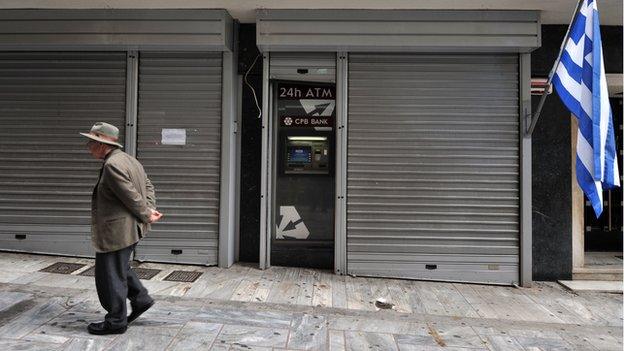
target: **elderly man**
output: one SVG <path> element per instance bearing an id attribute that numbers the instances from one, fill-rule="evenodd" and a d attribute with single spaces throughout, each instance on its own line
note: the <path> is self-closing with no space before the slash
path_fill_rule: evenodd
<path id="1" fill-rule="evenodd" d="M 158 221 L 163 215 L 155 209 L 155 196 L 154 189 L 141 164 L 133 157 L 120 150 L 123 146 L 118 143 L 119 129 L 110 124 L 99 122 L 94 124 L 89 133 L 79 133 L 90 139 L 87 144 L 89 151 L 94 158 L 103 160 L 99 178 L 92 195 L 92 241 L 96 251 L 95 272 L 96 286 L 100 303 L 107 312 L 103 322 L 89 324 L 88 333 L 100 335 L 125 333 L 127 325 L 153 306 L 154 301 L 129 265 L 129 259 L 138 241 L 146 235 L 151 223 Z M 126 298 L 130 299 L 132 310 L 130 316 L 126 315 Z"/>

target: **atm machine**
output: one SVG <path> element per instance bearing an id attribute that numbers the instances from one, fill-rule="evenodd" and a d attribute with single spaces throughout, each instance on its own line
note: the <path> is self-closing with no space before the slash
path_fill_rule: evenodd
<path id="1" fill-rule="evenodd" d="M 333 269 L 334 255 L 335 149 L 335 83 L 322 82 L 274 80 L 270 83 L 272 87 L 273 149 L 273 205 L 274 223 L 271 235 L 271 265 L 292 266 Z"/>

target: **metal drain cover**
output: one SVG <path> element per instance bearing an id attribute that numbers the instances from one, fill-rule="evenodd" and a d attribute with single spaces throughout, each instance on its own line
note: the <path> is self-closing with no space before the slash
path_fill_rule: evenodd
<path id="1" fill-rule="evenodd" d="M 199 278 L 203 273 L 202 272 L 186 271 L 173 271 L 173 272 L 168 275 L 168 276 L 163 279 L 167 281 L 186 282 L 193 282 Z"/>
<path id="2" fill-rule="evenodd" d="M 61 262 L 57 262 L 45 268 L 40 270 L 42 272 L 52 273 L 65 274 L 70 274 L 75 271 L 87 265 L 85 264 L 71 263 Z"/>
<path id="3" fill-rule="evenodd" d="M 95 266 L 93 266 L 89 268 L 80 273 L 79 274 L 79 275 L 84 276 L 95 276 Z"/>
<path id="4" fill-rule="evenodd" d="M 132 268 L 133 270 L 139 278 L 145 280 L 149 280 L 162 271 L 158 269 L 138 268 Z"/>

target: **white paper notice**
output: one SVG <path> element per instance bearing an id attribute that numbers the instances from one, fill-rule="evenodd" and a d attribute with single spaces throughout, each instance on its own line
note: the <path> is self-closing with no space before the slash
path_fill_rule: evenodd
<path id="1" fill-rule="evenodd" d="M 169 129 L 163 128 L 161 133 L 162 137 L 161 144 L 164 145 L 186 145 L 186 129 Z"/>

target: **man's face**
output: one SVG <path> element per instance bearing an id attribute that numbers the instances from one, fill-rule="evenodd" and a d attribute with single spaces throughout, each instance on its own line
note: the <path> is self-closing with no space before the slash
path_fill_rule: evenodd
<path id="1" fill-rule="evenodd" d="M 90 140 L 87 144 L 88 149 L 93 158 L 100 159 L 104 159 L 106 155 L 108 150 L 108 146 L 105 144 L 98 142 L 94 140 Z"/>

